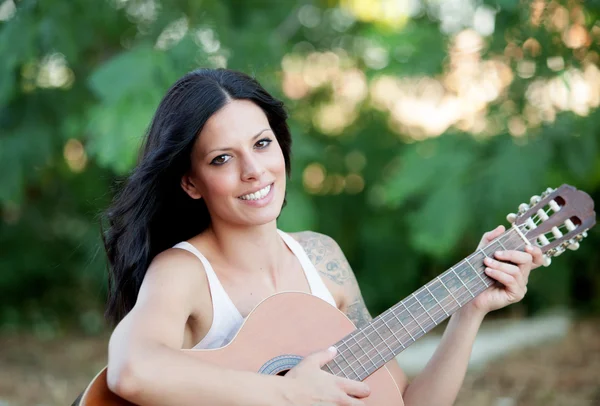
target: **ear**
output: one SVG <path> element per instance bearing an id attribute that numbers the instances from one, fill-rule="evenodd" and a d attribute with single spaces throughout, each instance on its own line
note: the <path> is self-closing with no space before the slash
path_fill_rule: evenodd
<path id="1" fill-rule="evenodd" d="M 190 174 L 186 174 L 182 176 L 181 181 L 181 186 L 184 191 L 193 199 L 201 199 L 202 197 L 199 191 L 196 187 L 193 181 L 189 175 Z"/>

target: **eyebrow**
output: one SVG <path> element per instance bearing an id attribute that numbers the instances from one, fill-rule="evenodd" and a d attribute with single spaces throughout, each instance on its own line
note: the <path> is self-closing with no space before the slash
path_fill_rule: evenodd
<path id="1" fill-rule="evenodd" d="M 216 148 L 206 153 L 205 156 L 217 151 L 229 151 L 233 149 L 234 148 Z M 265 128 L 261 130 L 251 138 L 254 140 L 260 136 L 263 132 L 268 131 L 273 131 L 269 128 Z"/>

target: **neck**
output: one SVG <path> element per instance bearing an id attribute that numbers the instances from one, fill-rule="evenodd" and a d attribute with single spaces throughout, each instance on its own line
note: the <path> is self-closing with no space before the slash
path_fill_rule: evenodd
<path id="1" fill-rule="evenodd" d="M 259 226 L 243 227 L 227 226 L 215 224 L 210 227 L 208 231 L 218 252 L 225 258 L 228 268 L 238 270 L 245 273 L 250 272 L 273 275 L 283 261 L 283 257 L 286 248 L 277 231 L 276 221 Z"/>
<path id="2" fill-rule="evenodd" d="M 483 259 L 487 256 L 493 256 L 494 252 L 500 250 L 522 250 L 525 244 L 521 236 L 514 229 L 510 229 L 501 236 L 485 247 L 478 250 L 397 304 L 380 315 L 364 327 L 356 330 L 334 345 L 338 348 L 338 355 L 323 368 L 336 375 L 356 380 L 363 380 L 397 355 L 423 335 L 435 327 L 495 282 L 484 273 Z"/>

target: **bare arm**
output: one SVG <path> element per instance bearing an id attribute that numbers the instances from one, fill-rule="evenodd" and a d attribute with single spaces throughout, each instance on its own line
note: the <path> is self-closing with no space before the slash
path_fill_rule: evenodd
<path id="1" fill-rule="evenodd" d="M 406 406 L 433 405 L 443 406 L 453 404 L 463 382 L 475 337 L 483 318 L 482 313 L 466 311 L 453 315 L 445 332 L 443 338 L 434 355 L 420 374 L 409 384 L 406 376 L 395 359 L 386 364 L 402 393 Z M 359 287 L 353 272 L 343 253 L 336 242 L 328 236 L 312 232 L 299 233 L 298 239 L 321 274 L 341 288 L 337 293 L 342 296 L 338 306 L 354 323 L 358 327 L 362 327 L 372 319 L 363 300 Z"/>
<path id="2" fill-rule="evenodd" d="M 206 280 L 196 260 L 190 260 L 189 254 L 179 250 L 170 250 L 157 257 L 149 269 L 139 294 L 135 307 L 117 326 L 111 337 L 109 345 L 108 380 L 109 388 L 120 396 L 137 404 L 151 405 L 196 405 L 200 404 L 221 405 L 282 405 L 282 378 L 219 368 L 202 362 L 180 351 L 184 338 L 184 328 L 200 292 L 207 292 Z"/>

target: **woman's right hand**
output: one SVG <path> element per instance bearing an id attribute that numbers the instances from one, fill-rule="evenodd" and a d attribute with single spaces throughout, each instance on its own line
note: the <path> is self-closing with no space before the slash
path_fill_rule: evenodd
<path id="1" fill-rule="evenodd" d="M 370 393 L 370 389 L 367 384 L 349 379 L 335 376 L 322 370 L 323 366 L 334 358 L 337 353 L 336 348 L 332 348 L 314 353 L 306 357 L 284 376 L 295 381 L 290 381 L 292 387 L 285 385 L 288 389 L 284 394 L 287 404 L 297 406 L 354 406 L 365 405 L 360 399 L 367 397 Z"/>

